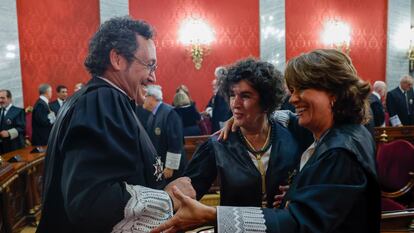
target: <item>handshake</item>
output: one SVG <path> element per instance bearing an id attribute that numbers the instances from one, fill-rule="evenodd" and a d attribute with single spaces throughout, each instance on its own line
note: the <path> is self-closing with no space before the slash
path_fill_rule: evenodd
<path id="1" fill-rule="evenodd" d="M 175 212 L 180 208 L 181 204 L 180 200 L 178 199 L 174 193 L 174 189 L 178 189 L 183 194 L 188 197 L 192 199 L 196 199 L 196 193 L 191 183 L 191 179 L 188 177 L 180 177 L 171 182 L 165 187 L 164 191 L 167 192 L 171 199 L 173 203 L 174 210 Z"/>
<path id="2" fill-rule="evenodd" d="M 196 194 L 194 189 L 191 184 L 191 179 L 187 177 L 181 177 L 168 184 L 164 190 L 168 193 L 171 198 L 172 199 L 175 213 L 173 217 L 164 223 L 163 223 L 154 229 L 151 230 L 151 233 L 157 233 L 166 232 L 170 233 L 179 232 L 183 230 L 193 229 L 196 227 L 204 225 L 214 225 L 216 220 L 216 208 L 204 205 L 199 202 L 195 200 Z"/>

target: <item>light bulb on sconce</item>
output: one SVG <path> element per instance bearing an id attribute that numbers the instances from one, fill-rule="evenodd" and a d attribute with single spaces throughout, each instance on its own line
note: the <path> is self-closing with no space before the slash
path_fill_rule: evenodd
<path id="1" fill-rule="evenodd" d="M 350 49 L 351 31 L 349 25 L 343 22 L 337 20 L 333 20 L 331 21 L 327 21 L 324 26 L 324 29 L 322 35 L 322 39 L 324 43 L 349 55 Z"/>
<path id="2" fill-rule="evenodd" d="M 214 41 L 214 33 L 210 26 L 201 19 L 188 19 L 184 20 L 180 27 L 179 34 L 179 41 L 185 45 L 191 56 L 195 66 L 197 70 L 201 69 L 203 58 L 210 50 L 209 44 Z"/>

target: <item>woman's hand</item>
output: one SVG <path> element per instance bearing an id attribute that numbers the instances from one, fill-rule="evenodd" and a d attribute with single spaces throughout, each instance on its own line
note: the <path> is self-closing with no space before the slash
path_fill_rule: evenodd
<path id="1" fill-rule="evenodd" d="M 195 199 L 196 195 L 196 193 L 191 183 L 191 179 L 188 177 L 181 177 L 174 180 L 167 185 L 164 189 L 168 194 L 172 200 L 174 205 L 173 207 L 174 211 L 176 211 L 180 208 L 181 204 L 182 203 L 178 200 L 177 199 L 175 194 L 174 196 L 174 189 L 176 189 L 180 190 L 180 193 L 185 193 L 182 195 L 186 195 L 186 197 Z"/>
<path id="2" fill-rule="evenodd" d="M 234 120 L 232 116 L 230 119 L 225 122 L 223 128 L 219 131 L 217 132 L 220 132 L 218 139 L 219 141 L 221 140 L 225 141 L 227 139 L 230 132 L 235 132 L 238 128 L 238 127 L 235 123 L 234 125 Z"/>
<path id="3" fill-rule="evenodd" d="M 283 198 L 285 197 L 286 193 L 288 190 L 290 186 L 288 185 L 284 186 L 279 186 L 279 190 L 283 193 L 274 196 L 274 200 L 275 200 L 273 204 L 274 209 L 275 208 L 279 208 L 281 203 L 282 203 Z"/>
<path id="4" fill-rule="evenodd" d="M 151 231 L 151 233 L 170 232 L 176 232 L 178 231 L 192 229 L 199 226 L 204 225 L 208 223 L 214 223 L 216 219 L 216 209 L 202 204 L 197 201 L 192 199 L 184 194 L 177 188 L 173 186 L 173 194 L 177 200 L 181 203 L 181 205 L 178 211 L 172 218 Z"/>

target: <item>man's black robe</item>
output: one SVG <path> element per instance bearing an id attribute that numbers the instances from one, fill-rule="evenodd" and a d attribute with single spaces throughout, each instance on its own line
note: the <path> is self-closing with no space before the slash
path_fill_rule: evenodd
<path id="1" fill-rule="evenodd" d="M 151 143 L 145 131 L 141 131 L 133 112 L 135 105 L 126 95 L 99 78 L 93 78 L 86 87 L 75 93 L 61 109 L 51 134 L 45 164 L 44 195 L 42 217 L 37 232 L 110 232 L 116 224 L 124 218 L 124 209 L 131 196 L 126 190 L 126 184 L 137 185 L 153 188 L 162 188 L 164 184 L 163 180 L 158 180 L 162 171 L 159 166 L 151 148 Z"/>

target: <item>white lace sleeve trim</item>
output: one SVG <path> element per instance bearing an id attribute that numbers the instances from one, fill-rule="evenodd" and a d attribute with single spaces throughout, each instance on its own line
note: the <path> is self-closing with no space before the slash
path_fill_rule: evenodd
<path id="1" fill-rule="evenodd" d="M 264 216 L 262 210 L 258 207 L 233 207 L 217 206 L 217 217 L 218 233 L 228 233 L 243 232 L 248 233 L 253 232 L 258 233 L 262 232 L 266 232 L 266 228 Z"/>
<path id="2" fill-rule="evenodd" d="M 168 194 L 161 190 L 152 189 L 137 185 L 132 185 L 126 184 L 126 189 L 131 196 L 124 210 L 124 219 L 114 226 L 112 233 L 121 233 L 144 232 L 149 232 L 149 231 L 172 217 L 173 211 L 172 203 Z"/>

